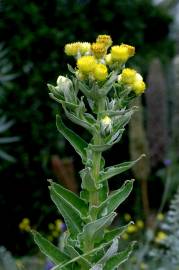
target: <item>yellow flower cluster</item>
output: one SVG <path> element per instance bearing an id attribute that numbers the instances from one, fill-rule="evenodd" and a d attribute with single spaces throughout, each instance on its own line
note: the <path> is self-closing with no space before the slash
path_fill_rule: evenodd
<path id="1" fill-rule="evenodd" d="M 75 43 L 70 43 L 65 45 L 65 53 L 69 56 L 76 56 L 79 52 L 82 56 L 83 55 L 88 52 L 89 52 L 90 48 L 91 48 L 91 44 L 87 42 L 73 42 Z"/>
<path id="2" fill-rule="evenodd" d="M 48 240 L 52 241 L 54 238 L 58 238 L 60 234 L 62 231 L 62 226 L 63 222 L 59 219 L 58 219 L 53 223 L 49 223 L 48 227 L 50 231 L 50 235 L 48 236 Z"/>
<path id="3" fill-rule="evenodd" d="M 78 42 L 70 43 L 65 45 L 65 53 L 69 56 L 74 56 L 77 60 L 77 65 L 76 76 L 82 80 L 90 78 L 99 81 L 103 81 L 107 79 L 108 75 L 108 68 L 115 68 L 121 66 L 121 64 L 125 63 L 128 59 L 134 55 L 135 51 L 135 47 L 125 44 L 117 45 L 111 47 L 111 53 L 106 54 L 108 49 L 112 44 L 112 38 L 108 35 L 99 35 L 94 43 L 91 44 L 87 42 Z M 140 88 L 136 84 L 136 89 Z"/>
<path id="4" fill-rule="evenodd" d="M 165 232 L 161 231 L 159 231 L 156 236 L 155 239 L 155 241 L 156 243 L 160 243 L 167 238 L 167 234 Z"/>
<path id="5" fill-rule="evenodd" d="M 30 220 L 27 218 L 26 218 L 22 219 L 22 220 L 19 224 L 19 228 L 22 232 L 23 231 L 29 232 L 31 229 L 30 224 Z"/>
<path id="6" fill-rule="evenodd" d="M 127 68 L 126 67 L 118 77 L 118 82 L 128 87 L 133 91 L 134 91 L 136 95 L 138 95 L 142 94 L 145 90 L 146 86 L 143 80 L 142 76 L 133 69 Z"/>
<path id="7" fill-rule="evenodd" d="M 133 234 L 138 232 L 144 228 L 144 224 L 143 220 L 139 219 L 137 220 L 136 220 L 135 224 L 130 224 L 127 229 L 126 232 L 125 231 L 122 235 L 122 237 L 124 240 L 128 240 L 129 239 L 129 235 Z M 131 215 L 127 213 L 125 213 L 124 216 L 124 220 L 128 222 L 131 221 Z"/>

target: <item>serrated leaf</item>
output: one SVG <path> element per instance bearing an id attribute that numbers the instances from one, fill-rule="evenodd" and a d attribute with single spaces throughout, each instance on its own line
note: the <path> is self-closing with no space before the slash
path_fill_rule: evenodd
<path id="1" fill-rule="evenodd" d="M 116 175 L 120 174 L 133 167 L 139 160 L 145 156 L 143 153 L 138 159 L 133 161 L 121 163 L 121 164 L 116 165 L 105 168 L 100 174 L 100 182 L 104 181 Z"/>
<path id="2" fill-rule="evenodd" d="M 86 141 L 84 141 L 81 137 L 71 130 L 65 126 L 61 119 L 59 115 L 57 115 L 56 120 L 57 129 L 58 129 L 61 134 L 65 137 L 74 148 L 79 155 L 81 156 L 83 163 L 85 162 L 86 158 L 86 149 L 88 145 Z"/>
<path id="3" fill-rule="evenodd" d="M 116 210 L 121 203 L 128 197 L 132 190 L 133 186 L 133 180 L 127 180 L 122 186 L 121 188 L 117 190 L 112 192 L 107 198 L 106 200 L 102 202 L 98 209 L 99 209 L 99 216 L 101 212 L 101 216 L 103 211 L 105 211 L 107 215 L 108 214 Z"/>
<path id="4" fill-rule="evenodd" d="M 56 264 L 62 264 L 68 261 L 69 261 L 70 258 L 64 253 L 59 250 L 59 249 L 46 239 L 39 233 L 35 231 L 32 231 L 33 237 L 34 235 L 34 240 L 39 247 L 42 253 L 46 255 L 50 260 Z"/>
<path id="5" fill-rule="evenodd" d="M 87 224 L 83 227 L 83 232 L 81 232 L 78 236 L 79 241 L 87 246 L 91 244 L 92 241 L 97 243 L 102 238 L 104 233 L 104 229 L 111 224 L 116 215 L 116 213 L 110 213 L 110 214 L 106 216 L 99 219 L 93 221 Z"/>
<path id="6" fill-rule="evenodd" d="M 61 214 L 64 218 L 66 224 L 68 228 L 72 238 L 76 236 L 82 229 L 82 221 L 79 214 L 72 208 L 71 204 L 62 199 L 56 191 L 51 187 L 50 188 L 50 192 L 51 198 L 55 204 Z"/>
<path id="7" fill-rule="evenodd" d="M 118 253 L 110 258 L 109 259 L 106 263 L 103 268 L 103 270 L 115 270 L 123 263 L 128 260 L 128 259 L 132 252 L 134 244 L 134 242 L 132 243 L 128 246 L 128 248 L 123 251 Z"/>
<path id="8" fill-rule="evenodd" d="M 86 203 L 78 196 L 74 193 L 63 187 L 59 184 L 52 182 L 51 181 L 51 186 L 58 196 L 62 203 L 65 202 L 63 203 L 69 204 L 69 208 L 70 206 L 81 218 L 85 218 L 88 214 L 88 208 Z"/>

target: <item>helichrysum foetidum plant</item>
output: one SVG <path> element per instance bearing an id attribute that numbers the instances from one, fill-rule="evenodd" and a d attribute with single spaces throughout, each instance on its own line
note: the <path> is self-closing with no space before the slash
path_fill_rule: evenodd
<path id="1" fill-rule="evenodd" d="M 145 88 L 145 84 L 141 75 L 133 69 L 124 67 L 127 60 L 135 54 L 135 47 L 125 44 L 112 46 L 112 41 L 110 36 L 106 35 L 99 35 L 95 43 L 81 42 L 77 42 L 65 45 L 65 53 L 69 56 L 73 56 L 76 62 L 74 68 L 68 65 L 69 70 L 72 74 L 68 77 L 60 76 L 58 77 L 56 86 L 48 85 L 51 97 L 60 104 L 64 111 L 67 118 L 77 125 L 81 126 L 88 131 L 91 136 L 90 142 L 87 142 L 77 134 L 65 125 L 62 119 L 62 115 L 58 115 L 56 120 L 58 130 L 69 142 L 80 156 L 85 167 L 80 171 L 81 181 L 81 191 L 79 196 L 66 189 L 58 184 L 50 181 L 50 194 L 53 201 L 64 219 L 67 226 L 67 230 L 64 241 L 64 249 L 60 250 L 41 236 L 38 232 L 33 232 L 35 240 L 41 250 L 55 265 L 53 270 L 67 269 L 98 270 L 114 270 L 118 268 L 120 264 L 126 261 L 132 251 L 133 242 L 124 250 L 120 250 L 119 243 L 120 235 L 127 229 L 129 224 L 123 227 L 117 228 L 111 227 L 112 222 L 117 215 L 115 211 L 122 202 L 127 198 L 131 191 L 133 186 L 133 180 L 127 180 L 119 189 L 109 193 L 108 184 L 109 179 L 131 168 L 141 157 L 134 161 L 122 163 L 114 166 L 106 167 L 102 153 L 107 150 L 120 141 L 125 126 L 129 121 L 136 107 L 129 108 L 128 105 L 132 99 L 144 92 Z"/>

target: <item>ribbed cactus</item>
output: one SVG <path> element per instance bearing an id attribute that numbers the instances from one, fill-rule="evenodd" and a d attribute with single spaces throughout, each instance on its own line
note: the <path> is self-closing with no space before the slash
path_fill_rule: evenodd
<path id="1" fill-rule="evenodd" d="M 161 162 L 162 162 L 166 154 L 166 150 L 168 142 L 167 125 L 167 112 L 166 89 L 166 84 L 161 64 L 159 59 L 153 59 L 149 67 L 149 71 L 147 81 L 148 85 L 148 89 L 146 92 L 147 117 L 147 133 L 149 144 L 151 163 L 152 166 L 155 167 Z"/>

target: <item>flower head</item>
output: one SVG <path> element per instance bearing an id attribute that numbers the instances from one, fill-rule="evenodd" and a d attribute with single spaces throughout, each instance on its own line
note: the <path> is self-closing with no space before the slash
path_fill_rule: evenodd
<path id="1" fill-rule="evenodd" d="M 69 56 L 76 56 L 78 53 L 79 52 L 80 42 L 75 42 L 73 43 L 69 43 L 65 45 L 65 53 Z"/>
<path id="2" fill-rule="evenodd" d="M 83 56 L 77 60 L 77 66 L 80 72 L 84 73 L 88 73 L 94 70 L 96 64 L 96 60 L 94 56 Z"/>
<path id="3" fill-rule="evenodd" d="M 113 60 L 116 61 L 122 62 L 126 62 L 128 59 L 129 58 L 134 55 L 135 49 L 135 48 L 129 45 L 123 44 L 119 45 L 116 45 L 111 47 L 111 55 Z"/>
<path id="4" fill-rule="evenodd" d="M 118 81 L 120 81 L 124 84 L 131 84 L 135 81 L 136 77 L 136 71 L 134 69 L 126 68 L 124 69 L 123 70 L 121 74 L 121 77 L 118 77 Z"/>
<path id="5" fill-rule="evenodd" d="M 104 43 L 96 42 L 97 43 L 93 43 L 91 46 L 91 50 L 95 57 L 97 58 L 101 58 L 105 55 L 106 51 L 106 47 L 105 47 Z"/>
<path id="6" fill-rule="evenodd" d="M 106 79 L 108 75 L 108 71 L 106 66 L 103 64 L 96 64 L 94 69 L 93 71 L 93 75 L 96 80 L 101 81 L 105 80 Z"/>
<path id="7" fill-rule="evenodd" d="M 96 38 L 96 42 L 103 43 L 107 49 L 108 48 L 112 45 L 112 40 L 110 35 L 98 35 L 97 40 Z"/>
<path id="8" fill-rule="evenodd" d="M 132 88 L 136 95 L 140 95 L 140 94 L 144 93 L 144 92 L 146 88 L 146 86 L 144 82 L 145 81 L 137 80 L 133 83 Z"/>

